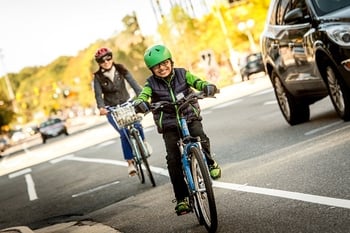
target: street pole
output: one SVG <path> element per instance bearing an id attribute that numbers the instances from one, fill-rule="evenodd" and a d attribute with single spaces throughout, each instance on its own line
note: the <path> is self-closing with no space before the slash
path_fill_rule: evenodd
<path id="1" fill-rule="evenodd" d="M 215 6 L 214 13 L 217 17 L 218 19 L 222 30 L 225 38 L 225 41 L 227 45 L 229 52 L 229 60 L 231 65 L 231 69 L 236 73 L 240 72 L 239 71 L 238 62 L 237 52 L 236 54 L 234 50 L 231 41 L 229 37 L 227 28 L 222 15 L 220 11 L 220 9 L 216 3 L 215 1 Z"/>
<path id="2" fill-rule="evenodd" d="M 253 19 L 250 19 L 245 22 L 240 22 L 238 25 L 238 29 L 245 34 L 248 38 L 250 44 L 250 48 L 251 52 L 256 52 L 257 50 L 256 44 L 255 44 L 252 32 L 251 33 L 251 28 L 253 28 L 255 23 Z"/>
<path id="3" fill-rule="evenodd" d="M 12 105 L 13 111 L 16 112 L 17 112 L 17 108 L 15 102 L 15 97 L 13 89 L 8 76 L 5 68 L 4 57 L 3 52 L 2 54 L 2 49 L 0 49 L 0 56 L 1 64 L 3 68 L 4 72 L 4 76 L 9 99 Z"/>

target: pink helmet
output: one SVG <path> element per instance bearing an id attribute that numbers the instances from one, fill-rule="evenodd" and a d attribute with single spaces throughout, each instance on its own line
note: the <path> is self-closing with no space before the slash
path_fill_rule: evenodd
<path id="1" fill-rule="evenodd" d="M 109 55 L 112 56 L 112 52 L 109 48 L 103 47 L 99 49 L 98 49 L 95 54 L 95 60 L 97 61 L 104 57 L 105 56 Z"/>

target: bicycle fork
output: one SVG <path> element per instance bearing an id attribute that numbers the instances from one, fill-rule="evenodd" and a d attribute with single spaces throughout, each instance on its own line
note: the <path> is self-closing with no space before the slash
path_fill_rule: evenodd
<path id="1" fill-rule="evenodd" d="M 192 196 L 196 191 L 197 191 L 194 182 L 194 177 L 192 176 L 191 157 L 189 156 L 193 156 L 189 152 L 192 146 L 193 147 L 199 147 L 200 150 L 201 148 L 200 143 L 196 142 L 197 143 L 183 144 L 182 138 L 179 142 L 180 146 L 179 146 L 181 154 L 182 154 L 181 160 L 182 162 L 183 170 L 187 178 L 187 183 L 189 186 L 189 188 Z"/>
<path id="2" fill-rule="evenodd" d="M 194 181 L 191 170 L 191 164 L 189 155 L 191 155 L 190 151 L 191 147 L 198 147 L 199 150 L 202 151 L 202 148 L 199 137 L 195 138 L 191 138 L 190 134 L 186 120 L 183 116 L 182 118 L 181 116 L 180 121 L 182 131 L 183 139 L 181 138 L 178 143 L 178 144 L 180 151 L 183 170 L 187 178 L 187 182 L 189 186 L 191 193 L 191 195 L 195 193 L 198 190 L 195 190 L 195 186 Z M 206 159 L 204 153 L 202 153 L 204 160 L 206 164 Z M 187 142 L 189 143 L 185 143 L 184 140 Z"/>

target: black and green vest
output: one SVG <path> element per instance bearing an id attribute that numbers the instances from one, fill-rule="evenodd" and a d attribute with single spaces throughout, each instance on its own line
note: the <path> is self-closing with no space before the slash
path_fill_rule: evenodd
<path id="1" fill-rule="evenodd" d="M 170 81 L 168 81 L 153 75 L 147 79 L 148 83 L 152 90 L 152 94 L 151 101 L 153 103 L 161 101 L 166 101 L 175 102 L 177 95 L 181 93 L 186 96 L 194 91 L 189 85 L 186 81 L 186 70 L 182 68 L 174 68 L 174 73 L 170 79 Z M 158 128 L 158 132 L 161 133 L 167 130 L 172 130 L 178 126 L 176 112 L 174 106 L 169 106 L 157 112 L 154 112 L 153 115 L 154 120 Z M 184 115 L 188 123 L 194 120 L 202 120 L 200 113 L 200 108 L 197 100 L 196 102 L 190 105 L 185 109 L 183 111 Z"/>

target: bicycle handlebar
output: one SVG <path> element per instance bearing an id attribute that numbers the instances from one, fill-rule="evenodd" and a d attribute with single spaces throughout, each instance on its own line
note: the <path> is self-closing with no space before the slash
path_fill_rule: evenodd
<path id="1" fill-rule="evenodd" d="M 178 105 L 178 111 L 180 111 L 183 107 L 192 102 L 199 99 L 210 98 L 215 98 L 215 96 L 206 96 L 203 91 L 199 91 L 201 92 L 193 92 L 191 93 L 187 96 L 180 96 L 175 102 L 165 101 L 160 101 L 151 104 L 151 111 L 156 111 L 167 106 L 168 105 Z M 218 89 L 216 93 L 219 93 L 220 90 Z"/>

